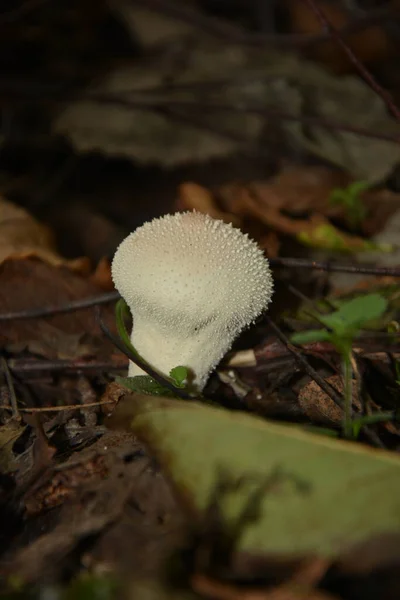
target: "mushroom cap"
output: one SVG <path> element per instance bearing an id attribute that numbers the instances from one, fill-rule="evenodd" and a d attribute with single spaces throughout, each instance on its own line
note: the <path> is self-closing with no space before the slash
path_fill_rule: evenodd
<path id="1" fill-rule="evenodd" d="M 158 328 L 165 331 L 178 330 L 182 336 L 193 335 L 213 323 L 214 329 L 235 336 L 266 309 L 271 299 L 273 288 L 273 283 L 268 261 L 256 243 L 231 225 L 194 211 L 162 216 L 146 223 L 129 235 L 118 247 L 112 263 L 112 277 L 116 287 L 129 306 L 133 315 L 157 324 Z"/>

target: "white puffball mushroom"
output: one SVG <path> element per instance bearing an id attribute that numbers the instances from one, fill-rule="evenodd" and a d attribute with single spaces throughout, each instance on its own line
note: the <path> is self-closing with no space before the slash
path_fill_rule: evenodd
<path id="1" fill-rule="evenodd" d="M 184 212 L 157 218 L 141 226 L 122 241 L 115 254 L 112 264 L 112 276 L 115 286 L 130 308 L 133 318 L 132 344 L 140 355 L 157 371 L 167 376 L 172 368 L 181 365 L 189 369 L 193 377 L 192 384 L 195 389 L 202 391 L 210 373 L 229 349 L 240 332 L 254 321 L 267 307 L 271 300 L 273 283 L 268 261 L 256 243 L 232 225 L 197 212 Z M 129 367 L 129 377 L 144 373 L 132 361 Z"/>

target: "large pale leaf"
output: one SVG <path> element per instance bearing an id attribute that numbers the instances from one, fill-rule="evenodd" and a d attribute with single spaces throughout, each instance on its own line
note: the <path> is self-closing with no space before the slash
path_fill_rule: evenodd
<path id="1" fill-rule="evenodd" d="M 348 442 L 343 442 L 304 431 L 296 426 L 285 426 L 240 413 L 235 413 L 198 403 L 177 401 L 140 395 L 131 395 L 122 403 L 111 421 L 110 426 L 129 428 L 144 441 L 170 476 L 178 491 L 196 512 L 206 507 L 222 473 L 235 479 L 249 476 L 252 480 L 239 486 L 223 504 L 224 515 L 230 523 L 241 511 L 252 493 L 278 469 L 282 474 L 280 482 L 264 492 L 259 520 L 247 528 L 240 542 L 240 548 L 254 552 L 269 552 L 283 555 L 313 553 L 329 556 L 336 556 L 342 549 L 381 533 L 400 531 L 400 459 L 397 455 Z"/>
<path id="2" fill-rule="evenodd" d="M 278 131 L 290 146 L 311 154 L 344 169 L 356 179 L 378 182 L 388 176 L 400 159 L 400 146 L 395 142 L 361 136 L 340 129 L 317 126 L 318 121 L 336 123 L 381 134 L 399 136 L 400 126 L 388 113 L 385 102 L 357 76 L 338 77 L 295 53 L 277 51 L 269 47 L 248 47 L 208 38 L 200 31 L 188 33 L 175 26 L 149 23 L 146 29 L 151 39 L 143 40 L 143 10 L 139 22 L 134 26 L 138 16 L 130 11 L 129 22 L 150 51 L 106 74 L 102 80 L 94 81 L 81 98 L 69 102 L 53 123 L 55 133 L 67 136 L 78 152 L 100 151 L 109 156 L 126 157 L 144 163 L 159 163 L 167 167 L 228 156 L 237 152 L 260 152 L 260 146 Z M 286 113 L 293 118 L 279 120 L 275 111 Z M 177 61 L 177 50 L 184 48 L 184 61 Z M 300 119 L 305 116 L 316 121 L 305 124 Z M 319 232 L 317 237 L 327 238 L 327 231 Z M 149 10 L 146 21 L 155 17 Z M 224 110 L 214 110 L 217 104 L 223 106 Z M 264 117 L 262 110 L 274 111 Z"/>

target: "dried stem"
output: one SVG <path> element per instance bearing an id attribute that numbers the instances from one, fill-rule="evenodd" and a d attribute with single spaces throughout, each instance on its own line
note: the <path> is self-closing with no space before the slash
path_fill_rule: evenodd
<path id="1" fill-rule="evenodd" d="M 0 314 L 0 322 L 5 321 L 38 318 L 77 311 L 98 305 L 105 304 L 117 301 L 120 297 L 117 292 L 110 292 L 86 299 L 69 302 L 63 305 L 41 308 L 29 309 Z"/>
<path id="2" fill-rule="evenodd" d="M 170 0 L 131 0 L 134 4 L 142 6 L 146 9 L 157 12 L 185 23 L 198 29 L 205 33 L 215 37 L 219 40 L 223 39 L 231 43 L 253 46 L 263 46 L 272 45 L 278 47 L 302 47 L 324 41 L 329 37 L 325 31 L 321 34 L 285 34 L 277 33 L 267 34 L 263 33 L 247 32 L 231 24 L 203 14 L 198 10 L 188 7 L 183 3 L 176 3 Z M 368 15 L 352 21 L 341 30 L 342 35 L 361 30 L 370 25 L 387 20 L 393 15 L 389 8 L 370 10 Z"/>
<path id="3" fill-rule="evenodd" d="M 77 410 L 75 409 L 84 410 L 90 408 L 96 407 L 109 404 L 116 405 L 114 400 L 105 401 L 101 401 L 83 404 L 67 405 L 63 406 L 41 407 L 19 408 L 19 412 L 28 413 L 53 412 L 58 412 L 70 410 Z M 7 410 L 11 411 L 13 409 L 7 405 L 0 405 L 0 409 Z"/>
<path id="4" fill-rule="evenodd" d="M 358 265 L 345 265 L 328 261 L 324 262 L 305 259 L 279 257 L 269 259 L 270 265 L 274 267 L 314 269 L 329 272 L 343 272 L 352 273 L 358 275 L 370 275 L 400 277 L 400 267 L 380 267 L 370 266 L 366 267 Z M 0 314 L 0 322 L 5 321 L 40 318 L 54 315 L 67 313 L 117 301 L 120 297 L 119 292 L 110 292 L 82 300 L 72 301 L 63 305 L 40 308 L 28 309 Z"/>
<path id="5" fill-rule="evenodd" d="M 393 99 L 392 95 L 379 84 L 369 70 L 362 63 L 357 57 L 347 43 L 343 38 L 341 33 L 333 27 L 327 18 L 324 12 L 314 0 L 303 0 L 304 3 L 308 5 L 322 25 L 322 29 L 326 31 L 338 44 L 346 54 L 349 59 L 369 86 L 379 95 L 386 104 L 393 115 L 400 121 L 400 111 Z"/>
<path id="6" fill-rule="evenodd" d="M 261 106 L 215 103 L 192 100 L 175 100 L 168 98 L 141 97 L 131 98 L 124 98 L 116 94 L 102 94 L 96 93 L 92 94 L 88 93 L 78 98 L 84 100 L 89 100 L 102 104 L 110 104 L 140 110 L 181 109 L 200 109 L 204 111 L 229 112 L 250 114 L 272 119 L 297 122 L 321 128 L 349 133 L 363 137 L 396 143 L 400 143 L 399 135 L 372 132 L 368 130 L 317 116 L 294 115 L 278 109 Z M 189 119 L 193 115 L 187 115 L 172 113 L 168 115 L 172 118 L 185 117 Z"/>
<path id="7" fill-rule="evenodd" d="M 276 324 L 268 317 L 266 317 L 267 322 L 274 331 L 279 339 L 285 344 L 289 352 L 293 354 L 297 361 L 304 369 L 307 373 L 336 404 L 343 410 L 345 407 L 345 403 L 343 397 L 318 374 L 299 351 L 291 344 L 289 340 Z M 385 447 L 377 434 L 368 427 L 364 427 L 363 432 L 372 444 L 383 449 Z"/>
<path id="8" fill-rule="evenodd" d="M 290 341 L 277 325 L 268 316 L 266 320 L 282 343 L 286 346 L 289 352 L 294 356 L 296 360 L 304 369 L 307 373 L 320 387 L 340 408 L 344 409 L 344 401 L 341 395 L 337 392 L 335 388 L 325 381 L 309 363 L 307 360 L 296 347 L 291 344 Z"/>
<path id="9" fill-rule="evenodd" d="M 400 267 L 388 267 L 366 266 L 361 266 L 357 264 L 352 264 L 346 265 L 328 261 L 315 261 L 307 259 L 297 258 L 278 258 L 269 259 L 270 265 L 273 267 L 298 268 L 313 269 L 328 272 L 341 272 L 350 273 L 358 275 L 372 275 L 383 276 L 400 277 Z"/>
<path id="10" fill-rule="evenodd" d="M 123 357 L 118 360 L 108 360 L 104 361 L 94 360 L 60 360 L 62 359 L 51 360 L 9 359 L 8 365 L 11 372 L 22 375 L 26 375 L 47 372 L 70 372 L 93 371 L 103 372 L 120 371 L 125 370 L 128 366 L 128 361 Z"/>

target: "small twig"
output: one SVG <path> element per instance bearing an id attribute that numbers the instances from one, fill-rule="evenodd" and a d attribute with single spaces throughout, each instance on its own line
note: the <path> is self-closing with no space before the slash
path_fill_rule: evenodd
<path id="1" fill-rule="evenodd" d="M 377 267 L 371 266 L 367 267 L 356 265 L 344 265 L 339 263 L 315 261 L 309 259 L 289 258 L 269 258 L 270 267 L 279 267 L 313 269 L 329 272 L 345 272 L 360 275 L 370 275 L 400 277 L 400 267 Z M 32 319 L 60 314 L 67 313 L 117 301 L 120 297 L 119 292 L 110 292 L 82 300 L 72 301 L 63 305 L 53 306 L 37 309 L 28 309 L 5 313 L 0 313 L 0 322 L 3 321 L 27 319 Z"/>
<path id="2" fill-rule="evenodd" d="M 27 413 L 52 412 L 57 412 L 77 409 L 82 410 L 108 404 L 115 404 L 115 401 L 109 400 L 110 401 L 105 400 L 91 403 L 60 406 L 46 407 L 19 408 L 19 412 Z M 7 405 L 0 405 L 0 409 L 8 410 L 10 411 L 13 409 Z"/>
<path id="3" fill-rule="evenodd" d="M 329 272 L 343 272 L 361 275 L 370 275 L 385 276 L 400 277 L 400 267 L 380 267 L 372 266 L 348 265 L 341 264 L 328 261 L 315 261 L 307 259 L 297 258 L 270 258 L 269 262 L 272 267 L 303 268 L 319 270 Z"/>
<path id="4" fill-rule="evenodd" d="M 301 353 L 291 344 L 289 340 L 276 324 L 267 316 L 266 319 L 270 326 L 275 332 L 277 336 L 286 346 L 296 359 L 303 367 L 307 373 L 321 388 L 343 411 L 344 408 L 343 397 L 339 394 L 337 392 L 334 387 L 329 385 L 311 366 Z M 365 435 L 371 443 L 380 448 L 386 448 L 377 434 L 366 425 L 363 429 Z M 358 414 L 359 411 L 354 411 Z"/>
<path id="5" fill-rule="evenodd" d="M 278 109 L 244 104 L 227 104 L 190 100 L 176 100 L 168 98 L 154 98 L 150 97 L 124 98 L 116 94 L 87 93 L 78 97 L 79 100 L 87 100 L 102 104 L 109 104 L 144 111 L 166 109 L 201 110 L 205 111 L 243 113 L 271 119 L 297 122 L 325 129 L 344 132 L 364 137 L 386 141 L 398 144 L 400 140 L 399 136 L 394 134 L 378 133 L 318 116 L 294 115 Z M 177 118 L 176 113 L 170 113 L 170 118 Z M 186 115 L 187 120 L 192 115 Z M 181 118 L 185 115 L 179 115 Z"/>
<path id="6" fill-rule="evenodd" d="M 400 110 L 396 105 L 391 94 L 378 83 L 372 74 L 357 57 L 347 43 L 343 38 L 341 33 L 330 23 L 324 12 L 314 0 L 303 0 L 304 3 L 308 5 L 311 10 L 320 22 L 323 30 L 327 32 L 337 43 L 343 50 L 349 59 L 359 72 L 368 85 L 379 95 L 386 104 L 393 115 L 400 121 Z"/>
<path id="7" fill-rule="evenodd" d="M 214 36 L 219 40 L 224 39 L 232 43 L 256 46 L 272 45 L 276 47 L 301 47 L 327 40 L 327 33 L 317 34 L 287 34 L 275 33 L 269 34 L 244 31 L 240 28 L 218 19 L 204 14 L 200 11 L 187 6 L 183 3 L 178 4 L 170 0 L 132 0 L 134 4 L 142 6 L 146 9 L 160 13 L 194 27 L 209 35 Z M 377 22 L 388 19 L 390 12 L 386 9 L 370 10 L 368 15 L 362 17 L 345 26 L 341 32 L 345 34 L 357 31 Z"/>
<path id="8" fill-rule="evenodd" d="M 320 376 L 296 347 L 292 345 L 290 341 L 277 325 L 272 320 L 270 317 L 266 316 L 266 320 L 277 336 L 295 358 L 298 363 L 302 366 L 307 373 L 320 387 L 342 410 L 344 407 L 343 397 L 328 383 Z"/>
<path id="9" fill-rule="evenodd" d="M 0 314 L 0 321 L 4 321 L 26 319 L 32 319 L 72 312 L 83 309 L 89 308 L 98 305 L 114 302 L 120 298 L 118 292 L 110 292 L 86 299 L 69 302 L 63 305 L 55 306 L 50 306 L 43 308 L 39 308 L 29 309 Z"/>
<path id="10" fill-rule="evenodd" d="M 51 372 L 66 371 L 70 372 L 91 371 L 120 371 L 126 369 L 128 365 L 128 361 L 124 357 L 116 361 L 111 360 L 107 361 L 91 360 L 64 360 L 60 359 L 50 360 L 9 359 L 8 365 L 11 372 L 21 374 L 28 374 L 42 372 Z"/>
<path id="11" fill-rule="evenodd" d="M 195 398 L 193 396 L 182 389 L 177 387 L 154 369 L 137 355 L 130 351 L 122 342 L 119 338 L 112 334 L 103 321 L 102 321 L 98 305 L 96 308 L 96 317 L 100 327 L 105 336 L 126 356 L 143 371 L 147 373 L 151 377 L 158 383 L 172 392 L 176 396 L 186 400 Z"/>
<path id="12" fill-rule="evenodd" d="M 10 397 L 10 405 L 12 405 L 7 408 L 12 410 L 13 419 L 20 420 L 20 417 L 18 407 L 18 403 L 15 391 L 13 380 L 10 371 L 9 367 L 5 358 L 2 355 L 1 360 L 1 367 L 6 379 Z"/>

